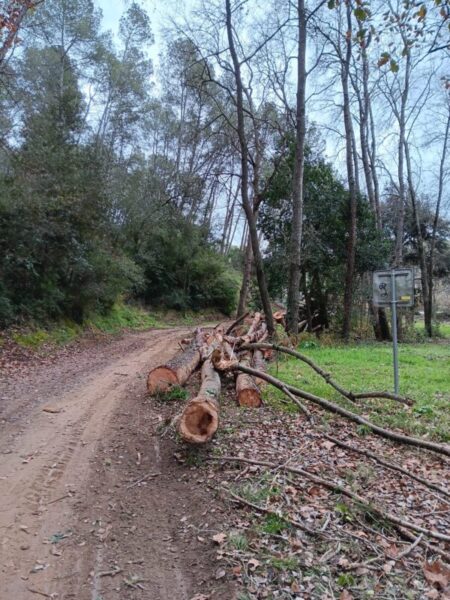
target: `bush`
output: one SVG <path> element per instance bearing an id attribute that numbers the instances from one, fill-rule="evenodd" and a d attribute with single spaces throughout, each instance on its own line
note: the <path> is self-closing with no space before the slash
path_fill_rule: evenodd
<path id="1" fill-rule="evenodd" d="M 180 311 L 191 310 L 197 311 L 207 308 L 214 308 L 228 315 L 236 308 L 239 283 L 239 276 L 226 259 L 214 251 L 205 241 L 203 231 L 198 226 L 190 224 L 182 218 L 171 217 L 164 226 L 162 225 L 146 238 L 144 248 L 134 258 L 143 270 L 145 280 L 141 296 L 149 304 L 163 306 Z"/>

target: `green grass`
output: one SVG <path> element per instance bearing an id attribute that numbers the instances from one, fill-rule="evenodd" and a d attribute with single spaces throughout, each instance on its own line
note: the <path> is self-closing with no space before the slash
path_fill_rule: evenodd
<path id="1" fill-rule="evenodd" d="M 94 315 L 86 320 L 86 326 L 95 329 L 99 330 L 104 333 L 116 333 L 124 329 L 142 330 L 154 327 L 160 327 L 162 324 L 156 316 L 139 307 L 130 305 L 120 304 L 115 304 L 107 315 Z"/>
<path id="2" fill-rule="evenodd" d="M 167 402 L 186 401 L 189 397 L 189 391 L 184 388 L 178 385 L 171 387 L 168 391 L 164 392 L 160 392 L 156 394 L 157 399 L 161 402 Z"/>
<path id="3" fill-rule="evenodd" d="M 440 322 L 438 323 L 433 323 L 433 331 L 435 336 L 439 338 L 450 339 L 450 322 Z M 425 329 L 422 321 L 418 322 L 415 322 L 414 327 L 415 330 L 421 337 L 425 338 Z"/>
<path id="4" fill-rule="evenodd" d="M 294 571 L 299 569 L 300 564 L 299 559 L 295 557 L 290 557 L 288 556 L 283 558 L 277 557 L 271 557 L 267 560 L 267 564 L 276 569 L 282 571 Z"/>
<path id="5" fill-rule="evenodd" d="M 82 326 L 70 321 L 63 321 L 47 329 L 38 328 L 30 331 L 13 333 L 12 337 L 15 342 L 21 346 L 34 349 L 37 349 L 44 344 L 61 345 L 69 342 L 75 339 L 83 330 Z"/>
<path id="6" fill-rule="evenodd" d="M 400 394 L 413 398 L 417 402 L 412 409 L 405 410 L 402 405 L 391 401 L 379 400 L 366 400 L 359 410 L 351 405 L 328 385 L 305 364 L 295 359 L 281 359 L 278 364 L 278 377 L 288 383 L 309 392 L 332 400 L 355 411 L 369 415 L 370 419 L 380 425 L 402 429 L 415 435 L 427 434 L 434 439 L 450 441 L 450 412 L 448 408 L 450 399 L 450 344 L 440 343 L 401 344 L 399 351 L 400 375 Z M 331 373 L 333 378 L 345 388 L 355 392 L 393 390 L 392 348 L 390 344 L 370 344 L 323 346 L 317 345 L 299 349 L 325 370 Z M 279 401 L 283 396 L 281 392 L 267 387 L 266 394 L 268 402 L 285 407 Z M 271 368 L 271 372 L 276 375 L 277 367 L 275 363 Z"/>
<path id="7" fill-rule="evenodd" d="M 81 325 L 69 320 L 65 320 L 45 327 L 31 326 L 26 330 L 14 332 L 12 336 L 15 342 L 24 347 L 34 349 L 38 349 L 44 345 L 62 345 L 72 341 L 87 331 L 100 332 L 106 334 L 116 334 L 126 329 L 140 331 L 152 328 L 162 329 L 177 326 L 192 326 L 200 321 L 205 322 L 220 320 L 220 315 L 212 311 L 207 311 L 198 316 L 192 312 L 180 313 L 173 311 L 157 310 L 150 312 L 138 306 L 130 305 L 119 302 L 105 315 L 93 314 Z"/>
<path id="8" fill-rule="evenodd" d="M 153 327 L 160 327 L 164 325 L 156 317 L 139 307 L 117 303 L 107 315 L 94 314 L 81 325 L 69 320 L 54 323 L 45 328 L 39 327 L 32 327 L 26 331 L 13 332 L 12 337 L 15 342 L 24 347 L 37 349 L 44 345 L 61 345 L 71 342 L 88 330 L 111 334 L 118 333 L 124 329 L 143 330 Z"/>
<path id="9" fill-rule="evenodd" d="M 275 514 L 269 514 L 265 516 L 261 529 L 264 533 L 272 535 L 279 535 L 286 529 L 290 528 L 290 525 L 282 517 Z"/>
<path id="10" fill-rule="evenodd" d="M 249 544 L 247 537 L 243 534 L 238 532 L 232 532 L 229 536 L 228 543 L 230 547 L 236 550 L 241 551 L 247 551 Z"/>

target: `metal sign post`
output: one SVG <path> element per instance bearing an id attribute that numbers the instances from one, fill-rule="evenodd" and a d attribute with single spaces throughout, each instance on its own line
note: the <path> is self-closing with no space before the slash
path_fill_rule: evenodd
<path id="1" fill-rule="evenodd" d="M 393 269 L 391 272 L 391 288 L 392 292 L 391 297 L 392 331 L 393 345 L 394 378 L 394 390 L 395 394 L 399 394 L 399 379 L 398 356 L 398 342 L 397 319 L 397 305 L 396 282 L 395 270 Z"/>
<path id="2" fill-rule="evenodd" d="M 392 270 L 379 271 L 373 272 L 373 304 L 376 306 L 391 306 L 392 322 L 393 356 L 394 376 L 394 386 L 395 394 L 399 394 L 399 374 L 398 351 L 397 306 L 409 307 L 414 306 L 414 269 L 390 269 Z"/>

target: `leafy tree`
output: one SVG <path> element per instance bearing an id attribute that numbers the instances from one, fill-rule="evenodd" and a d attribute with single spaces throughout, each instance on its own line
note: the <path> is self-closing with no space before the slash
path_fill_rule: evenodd
<path id="1" fill-rule="evenodd" d="M 343 292 L 342 282 L 344 277 L 346 261 L 346 234 L 349 215 L 348 192 L 337 178 L 331 166 L 321 158 L 312 156 L 311 151 L 307 149 L 305 167 L 305 197 L 302 250 L 302 274 L 301 285 L 304 298 L 313 296 L 316 300 L 321 314 L 322 323 L 327 324 L 329 320 L 330 300 L 334 299 L 333 307 L 334 311 L 341 303 Z M 287 276 L 285 259 L 292 220 L 292 208 L 289 200 L 293 168 L 293 152 L 284 161 L 272 184 L 266 205 L 262 208 L 260 220 L 261 228 L 268 242 L 265 260 L 268 271 L 270 292 L 280 298 L 285 295 Z M 382 238 L 377 230 L 373 214 L 365 198 L 360 196 L 358 200 L 357 213 L 359 225 L 355 270 L 360 275 L 378 267 L 386 260 L 389 244 Z"/>

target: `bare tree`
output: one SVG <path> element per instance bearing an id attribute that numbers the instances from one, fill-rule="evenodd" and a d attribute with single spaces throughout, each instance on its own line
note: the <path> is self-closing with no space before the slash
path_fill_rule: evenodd
<path id="1" fill-rule="evenodd" d="M 237 53 L 233 26 L 231 0 L 225 0 L 227 37 L 231 56 L 236 87 L 237 128 L 241 155 L 241 192 L 243 208 L 247 219 L 254 260 L 255 268 L 262 304 L 266 319 L 269 335 L 274 334 L 274 324 L 271 305 L 266 282 L 256 223 L 256 216 L 249 195 L 249 154 L 245 123 L 244 104 L 244 88 L 241 71 L 242 64 Z"/>
<path id="2" fill-rule="evenodd" d="M 450 96 L 447 90 L 446 95 L 446 103 L 447 115 L 445 123 L 439 167 L 438 178 L 438 188 L 429 250 L 427 262 L 426 277 L 427 277 L 429 300 L 429 312 L 425 319 L 425 327 L 427 334 L 431 337 L 433 334 L 432 324 L 433 306 L 433 283 L 434 271 L 435 253 L 438 225 L 441 212 L 444 193 L 444 186 L 448 173 L 446 166 L 448 151 L 450 131 Z"/>
<path id="3" fill-rule="evenodd" d="M 302 232 L 303 220 L 304 172 L 306 127 L 306 77 L 307 18 L 304 0 L 298 0 L 297 6 L 298 16 L 298 44 L 297 67 L 297 93 L 296 116 L 296 142 L 293 181 L 293 194 L 292 201 L 293 211 L 289 259 L 289 273 L 287 307 L 287 330 L 293 334 L 298 334 L 300 294 Z"/>

